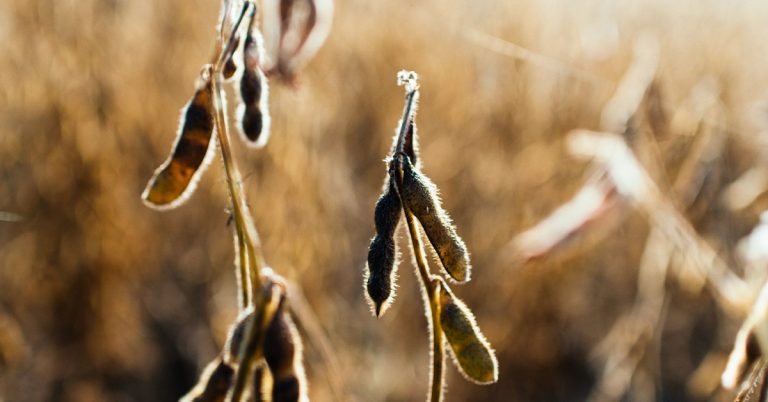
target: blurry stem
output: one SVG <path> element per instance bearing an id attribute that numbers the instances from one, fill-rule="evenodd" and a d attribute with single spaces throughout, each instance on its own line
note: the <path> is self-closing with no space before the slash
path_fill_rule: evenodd
<path id="1" fill-rule="evenodd" d="M 244 16 L 253 4 L 249 1 L 244 4 L 238 19 L 233 25 L 231 34 L 226 44 L 220 51 L 212 72 L 214 109 L 215 113 L 214 118 L 229 194 L 231 199 L 232 209 L 238 243 L 243 246 L 244 252 L 240 251 L 240 266 L 239 285 L 241 293 L 241 308 L 254 304 L 254 289 L 258 289 L 262 286 L 259 273 L 264 265 L 263 257 L 261 253 L 259 238 L 254 225 L 243 193 L 241 176 L 232 155 L 225 111 L 226 107 L 223 101 L 221 74 L 227 56 L 231 51 L 234 44 L 234 37 Z M 246 266 L 248 275 L 244 275 L 246 271 Z"/>
<path id="2" fill-rule="evenodd" d="M 432 371 L 429 401 L 433 402 L 438 402 L 442 401 L 443 381 L 444 346 L 443 335 L 440 325 L 440 307 L 437 297 L 438 288 L 431 278 L 424 255 L 424 251 L 420 236 L 415 224 L 414 217 L 410 210 L 403 205 L 404 212 L 409 230 L 414 255 L 419 273 L 420 282 L 425 293 L 425 302 L 429 304 L 431 314 L 428 318 L 431 330 L 432 346 L 432 363 L 431 367 Z M 398 169 L 399 178 L 402 180 L 402 170 Z"/>
<path id="3" fill-rule="evenodd" d="M 274 284 L 267 284 L 255 297 L 254 305 L 256 309 L 254 312 L 253 320 L 249 321 L 246 327 L 242 344 L 239 351 L 238 358 L 238 366 L 235 377 L 227 396 L 226 402 L 240 402 L 247 387 L 247 381 L 257 364 L 263 358 L 263 343 L 267 327 L 274 317 L 278 305 L 274 301 Z"/>

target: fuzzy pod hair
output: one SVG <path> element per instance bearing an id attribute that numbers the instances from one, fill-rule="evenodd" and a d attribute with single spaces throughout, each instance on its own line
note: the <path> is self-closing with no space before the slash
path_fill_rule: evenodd
<path id="1" fill-rule="evenodd" d="M 216 142 L 212 137 L 214 126 L 212 88 L 209 65 L 204 70 L 193 97 L 182 110 L 179 130 L 172 150 L 168 158 L 154 173 L 142 195 L 145 204 L 153 208 L 162 210 L 174 208 L 186 201 L 193 191 L 200 176 L 209 163 L 213 156 Z"/>
<path id="2" fill-rule="evenodd" d="M 468 307 L 452 293 L 445 282 L 440 281 L 439 290 L 440 312 L 440 325 L 448 343 L 456 366 L 466 379 L 479 384 L 488 384 L 496 382 L 498 378 L 498 363 L 494 352 L 477 325 L 474 316 Z"/>
<path id="3" fill-rule="evenodd" d="M 471 272 L 469 256 L 466 246 L 462 239 L 458 236 L 449 216 L 442 207 L 437 192 L 437 188 L 430 179 L 414 168 L 407 155 L 402 155 L 402 168 L 403 172 L 402 185 L 400 189 L 400 197 L 407 208 L 411 211 L 421 224 L 442 265 L 451 278 L 459 282 L 469 281 Z"/>
<path id="4" fill-rule="evenodd" d="M 245 142 L 252 147 L 263 147 L 267 143 L 270 133 L 270 118 L 268 106 L 268 84 L 267 79 L 261 68 L 261 63 L 263 52 L 260 35 L 255 28 L 251 28 L 246 36 L 243 49 L 243 72 L 240 78 L 239 91 L 241 101 L 237 112 L 238 122 L 237 126 Z"/>
<path id="5" fill-rule="evenodd" d="M 303 348 L 298 332 L 287 308 L 286 297 L 282 296 L 273 318 L 266 331 L 264 341 L 264 357 L 273 379 L 272 390 L 272 402 L 302 402 L 307 401 L 307 386 L 302 359 Z"/>
<path id="6" fill-rule="evenodd" d="M 221 358 L 217 358 L 208 365 L 201 376 L 199 383 L 186 395 L 179 401 L 183 402 L 224 402 L 235 372 L 232 366 L 225 362 Z"/>
<path id="7" fill-rule="evenodd" d="M 402 205 L 396 190 L 392 173 L 390 173 L 383 192 L 376 204 L 374 215 L 376 234 L 370 243 L 365 271 L 365 284 L 367 296 L 376 316 L 380 317 L 389 305 L 394 294 L 393 287 L 396 279 L 397 253 L 395 235 L 402 213 Z"/>

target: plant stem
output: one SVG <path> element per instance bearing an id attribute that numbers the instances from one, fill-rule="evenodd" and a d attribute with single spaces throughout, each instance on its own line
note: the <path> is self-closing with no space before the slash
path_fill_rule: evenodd
<path id="1" fill-rule="evenodd" d="M 212 69 L 213 96 L 215 114 L 214 119 L 229 193 L 231 200 L 233 216 L 239 245 L 244 246 L 239 256 L 240 260 L 240 271 L 238 275 L 239 286 L 241 294 L 241 309 L 254 304 L 254 290 L 261 287 L 261 280 L 259 274 L 264 264 L 259 238 L 243 193 L 241 176 L 232 155 L 226 114 L 221 77 L 221 71 L 228 55 L 233 48 L 235 35 L 245 14 L 253 5 L 249 0 L 244 5 L 237 21 L 233 24 L 232 31 L 226 44 L 222 41 L 217 60 Z"/>
<path id="2" fill-rule="evenodd" d="M 238 368 L 233 382 L 226 398 L 226 402 L 240 402 L 247 387 L 247 380 L 249 375 L 256 366 L 257 362 L 262 359 L 263 353 L 263 343 L 267 327 L 274 317 L 277 307 L 274 301 L 275 293 L 274 288 L 280 288 L 273 285 L 275 284 L 268 284 L 255 297 L 255 307 L 253 319 L 247 325 L 238 357 Z"/>
<path id="3" fill-rule="evenodd" d="M 427 317 L 431 335 L 432 343 L 432 356 L 430 393 L 428 399 L 432 402 L 438 402 L 442 401 L 443 383 L 444 347 L 443 334 L 440 325 L 440 305 L 437 299 L 438 288 L 432 280 L 427 265 L 424 251 L 420 236 L 415 223 L 413 214 L 404 206 L 404 210 L 411 240 L 415 260 L 418 268 L 420 281 L 425 295 L 425 302 L 429 305 L 431 314 Z"/>

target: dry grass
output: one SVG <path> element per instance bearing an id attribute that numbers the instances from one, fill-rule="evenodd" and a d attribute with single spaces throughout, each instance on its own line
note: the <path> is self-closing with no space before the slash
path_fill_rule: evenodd
<path id="1" fill-rule="evenodd" d="M 668 130 L 656 134 L 660 164 L 638 152 L 638 159 L 666 194 L 695 143 L 696 108 L 687 102 L 701 81 L 715 81 L 725 141 L 714 156 L 707 156 L 699 191 L 682 214 L 702 241 L 740 274 L 736 245 L 757 223 L 768 202 L 765 194 L 724 202 L 729 185 L 751 169 L 765 167 L 768 7 L 755 0 L 734 4 L 724 1 L 577 2 L 557 1 L 480 3 L 468 0 L 371 2 L 339 0 L 329 40 L 298 78 L 297 87 L 271 86 L 272 139 L 265 149 L 237 151 L 264 251 L 284 276 L 299 283 L 339 359 L 339 370 L 330 373 L 321 362 L 319 348 L 307 341 L 305 356 L 312 400 L 332 400 L 328 376 L 344 378 L 351 401 L 420 401 L 428 382 L 425 329 L 415 280 L 402 281 L 397 301 L 380 321 L 371 318 L 359 283 L 373 226 L 372 208 L 381 188 L 382 162 L 402 106 L 402 91 L 394 85 L 395 72 L 404 68 L 420 72 L 422 99 L 419 122 L 423 168 L 440 188 L 447 209 L 471 252 L 475 274 L 471 286 L 454 286 L 454 292 L 472 308 L 499 357 L 499 383 L 483 388 L 464 382 L 453 368 L 447 370 L 447 400 L 583 401 L 593 389 L 603 367 L 590 353 L 635 301 L 639 269 L 650 230 L 645 217 L 629 208 L 621 223 L 601 237 L 574 237 L 569 248 L 518 267 L 508 258 L 511 241 L 575 195 L 586 181 L 588 163 L 569 156 L 564 134 L 575 128 L 600 129 L 600 114 L 631 62 L 633 42 L 646 31 L 659 38 L 658 88 Z M 0 1 L 0 245 L 0 399 L 11 401 L 172 400 L 184 394 L 219 349 L 237 312 L 231 236 L 225 222 L 226 191 L 215 160 L 187 205 L 166 214 L 146 209 L 138 195 L 173 141 L 179 109 L 190 95 L 201 62 L 210 55 L 218 1 L 120 2 L 116 1 Z M 673 278 L 666 283 L 666 301 L 649 357 L 628 389 L 637 399 L 649 394 L 665 400 L 707 400 L 715 389 L 741 320 L 724 313 L 708 291 L 684 291 Z M 472 32 L 492 35 L 520 46 L 510 47 Z M 699 369 L 702 361 L 712 362 L 716 369 Z M 412 275 L 406 259 L 400 276 Z"/>

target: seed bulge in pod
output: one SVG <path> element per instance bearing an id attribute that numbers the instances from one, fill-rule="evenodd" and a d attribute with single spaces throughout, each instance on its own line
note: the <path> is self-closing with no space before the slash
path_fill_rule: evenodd
<path id="1" fill-rule="evenodd" d="M 243 52 L 243 72 L 241 76 L 239 88 L 241 103 L 238 109 L 238 127 L 246 143 L 255 147 L 264 146 L 268 140 L 269 134 L 268 87 L 267 80 L 259 65 L 261 50 L 260 37 L 257 32 L 251 31 L 246 37 Z"/>
<path id="2" fill-rule="evenodd" d="M 468 380 L 481 384 L 488 384 L 498 381 L 498 365 L 496 357 L 489 343 L 485 338 L 476 324 L 474 316 L 467 306 L 452 293 L 445 282 L 440 281 L 440 325 L 450 347 L 455 365 Z"/>
<path id="3" fill-rule="evenodd" d="M 378 318 L 386 309 L 393 295 L 393 285 L 395 281 L 397 258 L 397 253 L 395 239 L 395 233 L 400 220 L 402 209 L 401 202 L 395 188 L 391 174 L 383 193 L 377 201 L 374 214 L 376 230 L 376 234 L 369 247 L 366 269 L 366 288 L 369 301 L 372 305 L 375 314 Z"/>
<path id="4" fill-rule="evenodd" d="M 204 72 L 192 98 L 183 109 L 176 141 L 169 157 L 155 172 L 142 195 L 143 199 L 148 206 L 158 209 L 168 209 L 173 208 L 183 203 L 194 190 L 196 181 L 212 158 L 215 142 L 211 139 L 214 125 L 212 97 L 212 87 L 209 73 Z"/>
<path id="5" fill-rule="evenodd" d="M 292 402 L 305 401 L 307 397 L 306 382 L 302 360 L 302 345 L 296 328 L 286 307 L 285 297 L 283 296 L 280 301 L 273 318 L 266 331 L 264 341 L 264 357 L 273 378 L 272 402 Z"/>
<path id="6" fill-rule="evenodd" d="M 401 155 L 402 159 L 403 178 L 400 193 L 403 203 L 411 211 L 421 224 L 442 265 L 448 274 L 455 280 L 459 282 L 465 282 L 469 280 L 471 270 L 468 251 L 463 241 L 458 235 L 449 217 L 442 207 L 437 194 L 437 188 L 431 181 L 412 166 L 409 159 L 406 155 Z"/>

